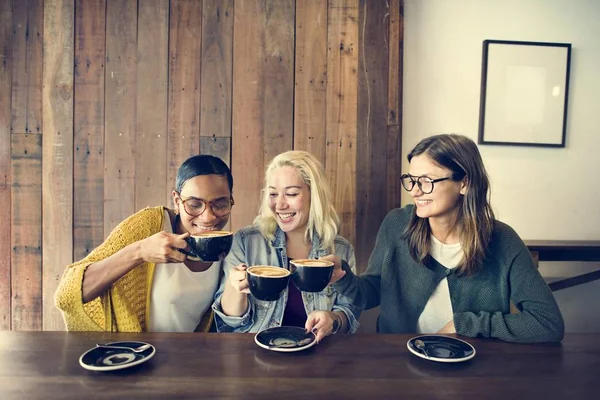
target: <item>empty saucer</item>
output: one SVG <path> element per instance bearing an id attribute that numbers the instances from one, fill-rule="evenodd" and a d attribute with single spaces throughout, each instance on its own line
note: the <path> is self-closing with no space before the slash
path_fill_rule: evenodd
<path id="1" fill-rule="evenodd" d="M 132 351 L 125 349 L 106 348 L 98 347 L 91 348 L 80 357 L 79 362 L 83 368 L 94 371 L 112 371 L 127 368 L 144 363 L 153 357 L 156 352 L 155 347 L 151 345 L 148 349 L 138 353 L 133 352 L 133 349 L 146 344 L 145 342 L 133 341 L 121 341 L 119 342 L 106 343 L 109 345 L 131 348 Z"/>
<path id="2" fill-rule="evenodd" d="M 412 338 L 407 342 L 407 347 L 409 351 L 418 356 L 427 360 L 450 363 L 466 361 L 474 357 L 476 352 L 474 347 L 466 341 L 447 336 L 439 335 L 425 335 Z M 416 344 L 417 339 L 424 343 L 422 349 L 418 348 Z"/>
<path id="3" fill-rule="evenodd" d="M 269 350 L 281 352 L 294 352 L 304 350 L 313 346 L 316 342 L 316 336 L 311 332 L 307 333 L 304 328 L 289 326 L 283 326 L 266 329 L 256 334 L 255 341 L 259 346 Z"/>

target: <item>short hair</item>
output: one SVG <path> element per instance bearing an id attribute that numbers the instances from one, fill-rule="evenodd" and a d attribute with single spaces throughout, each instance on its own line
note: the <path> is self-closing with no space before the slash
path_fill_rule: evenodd
<path id="1" fill-rule="evenodd" d="M 291 167 L 295 169 L 300 177 L 309 187 L 311 201 L 306 233 L 306 238 L 310 243 L 317 234 L 321 241 L 322 248 L 334 250 L 334 240 L 337 235 L 339 227 L 339 218 L 333 205 L 330 186 L 326 177 L 324 167 L 315 156 L 305 151 L 293 150 L 278 154 L 267 166 L 265 174 L 265 181 L 259 213 L 254 221 L 265 238 L 272 240 L 277 226 L 276 216 L 269 207 L 269 182 L 275 170 L 282 167 Z"/>
<path id="2" fill-rule="evenodd" d="M 494 215 L 490 202 L 491 192 L 489 178 L 480 153 L 476 144 L 466 136 L 454 134 L 440 134 L 422 139 L 407 156 L 409 162 L 416 156 L 424 154 L 440 167 L 448 169 L 452 174 L 452 180 L 459 181 L 466 177 L 467 191 L 458 210 L 457 225 L 464 256 L 458 267 L 458 271 L 467 275 L 473 275 L 482 263 L 493 231 Z M 422 261 L 427 258 L 430 250 L 430 238 L 431 232 L 428 222 L 418 217 L 415 212 L 405 232 L 409 242 L 409 251 L 415 260 Z"/>
<path id="3" fill-rule="evenodd" d="M 200 175 L 213 175 L 211 174 L 225 176 L 227 179 L 230 191 L 233 191 L 233 177 L 229 168 L 220 158 L 210 155 L 203 154 L 190 157 L 182 163 L 177 172 L 175 190 L 180 193 L 185 183 L 189 180 Z"/>

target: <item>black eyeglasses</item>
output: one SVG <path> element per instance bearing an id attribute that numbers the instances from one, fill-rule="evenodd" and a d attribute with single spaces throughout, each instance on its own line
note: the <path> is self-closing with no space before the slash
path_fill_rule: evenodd
<path id="1" fill-rule="evenodd" d="M 185 211 L 189 216 L 194 217 L 202 215 L 206 210 L 208 205 L 210 207 L 213 214 L 217 217 L 223 217 L 228 215 L 231 211 L 234 201 L 232 197 L 228 199 L 224 198 L 213 201 L 207 201 L 193 197 L 183 198 L 179 194 L 179 197 L 182 201 Z"/>
<path id="2" fill-rule="evenodd" d="M 405 190 L 410 192 L 414 188 L 415 182 L 419 189 L 425 194 L 430 194 L 434 189 L 434 185 L 435 183 L 447 180 L 454 179 L 454 175 L 449 177 L 442 178 L 436 179 L 432 179 L 426 176 L 422 176 L 416 177 L 408 174 L 404 174 L 400 176 L 402 185 Z"/>

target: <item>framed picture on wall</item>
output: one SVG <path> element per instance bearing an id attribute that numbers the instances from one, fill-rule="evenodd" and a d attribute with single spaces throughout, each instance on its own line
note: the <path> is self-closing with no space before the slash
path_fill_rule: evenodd
<path id="1" fill-rule="evenodd" d="M 528 42 L 493 40 L 483 40 L 481 91 L 478 142 L 482 144 L 555 147 L 565 147 L 571 49 L 571 44 L 563 43 Z"/>

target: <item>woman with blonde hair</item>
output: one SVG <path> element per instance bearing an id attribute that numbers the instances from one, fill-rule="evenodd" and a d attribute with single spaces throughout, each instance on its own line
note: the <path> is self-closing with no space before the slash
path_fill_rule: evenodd
<path id="1" fill-rule="evenodd" d="M 442 134 L 423 139 L 408 155 L 409 173 L 401 176 L 403 186 L 413 199 L 415 204 L 390 211 L 380 228 L 375 246 L 364 274 L 357 276 L 341 266 L 341 260 L 335 256 L 334 287 L 363 310 L 380 306 L 378 333 L 455 333 L 472 337 L 481 336 L 516 342 L 549 342 L 563 340 L 564 322 L 551 291 L 535 267 L 527 247 L 511 227 L 495 219 L 490 203 L 489 179 L 477 146 L 470 138 L 453 134 Z M 511 314 L 511 300 L 520 312 Z"/>
<path id="2" fill-rule="evenodd" d="M 289 269 L 289 261 L 295 259 L 320 258 L 329 254 L 335 254 L 348 262 L 350 268 L 354 268 L 355 259 L 353 247 L 347 240 L 338 235 L 339 218 L 332 204 L 331 193 L 322 164 L 312 155 L 304 151 L 288 151 L 275 157 L 267 167 L 260 211 L 253 224 L 236 232 L 231 250 L 225 261 L 224 271 L 225 275 L 213 305 L 218 331 L 227 332 L 258 332 L 266 328 L 276 326 L 299 326 L 315 331 L 318 340 L 337 332 L 355 332 L 358 327 L 359 310 L 348 303 L 329 286 L 319 293 L 300 292 L 292 283 L 286 288 L 274 305 L 258 300 L 249 294 L 246 267 L 256 265 L 269 265 Z"/>

